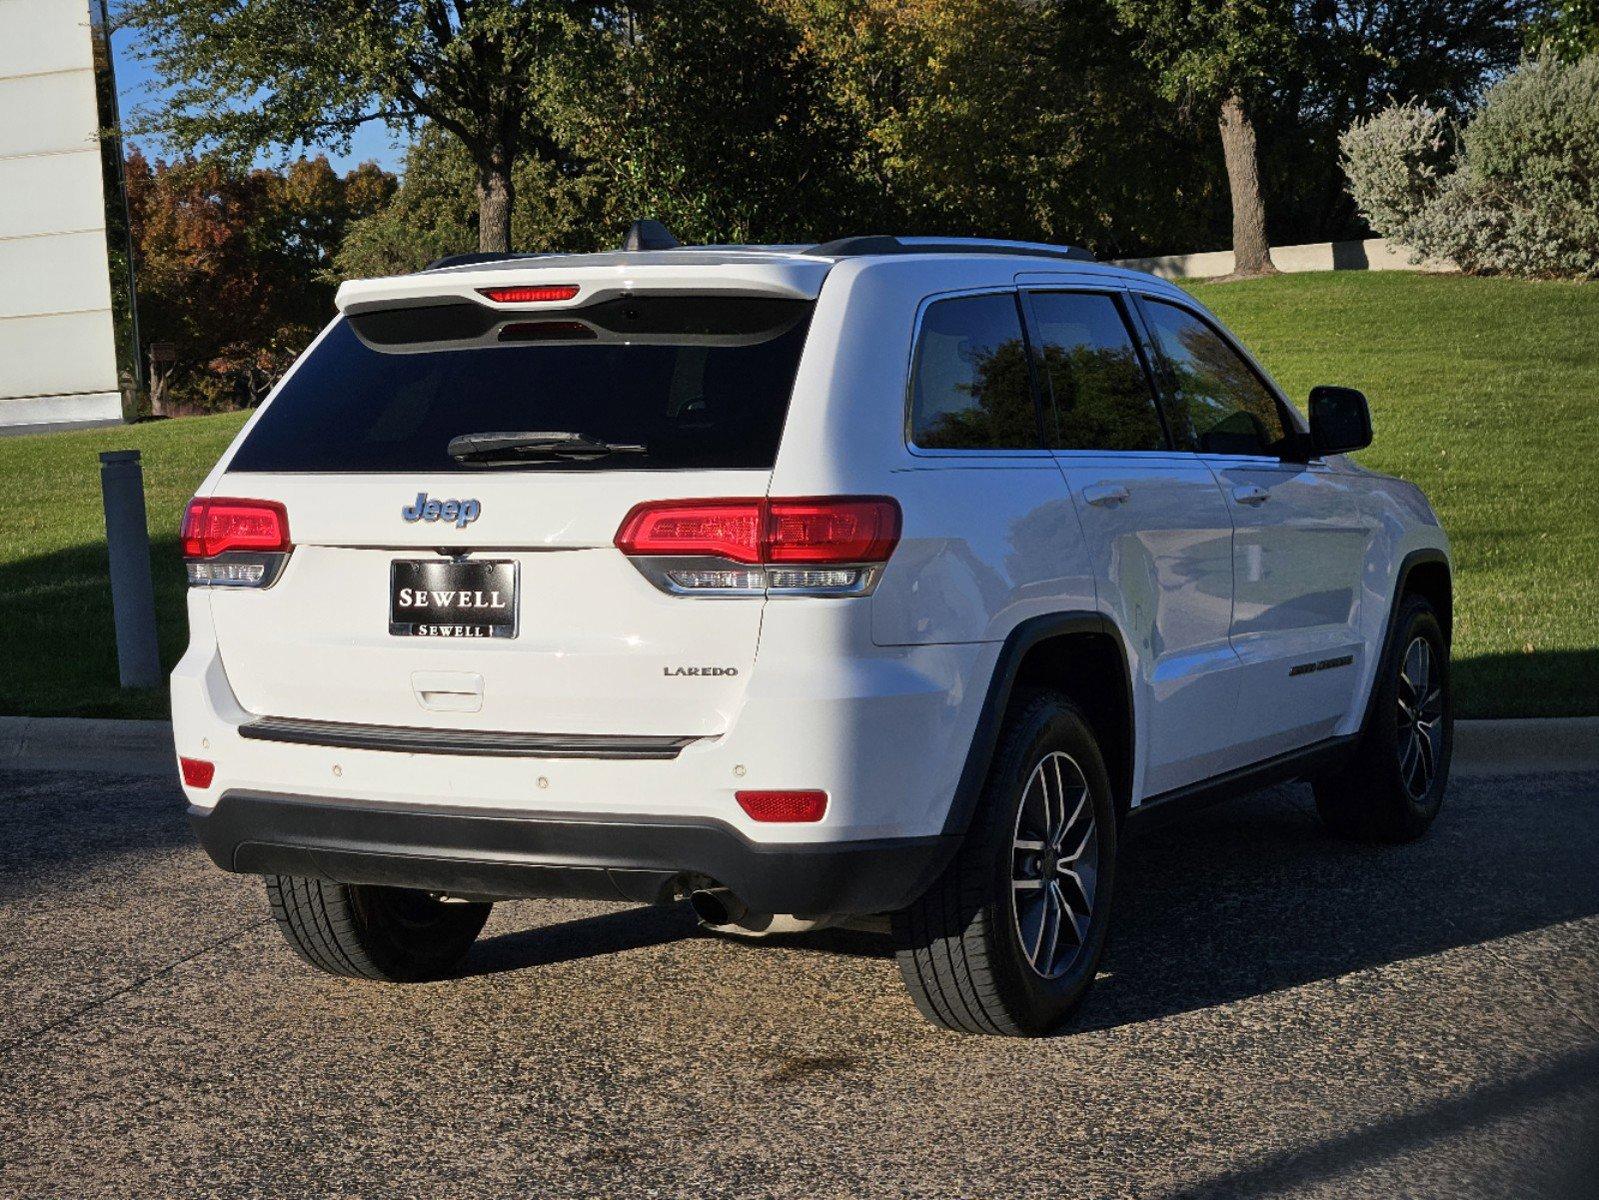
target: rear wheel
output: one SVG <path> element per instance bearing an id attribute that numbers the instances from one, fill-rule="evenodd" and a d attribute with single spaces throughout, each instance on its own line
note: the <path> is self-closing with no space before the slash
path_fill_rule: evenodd
<path id="1" fill-rule="evenodd" d="M 390 982 L 413 982 L 446 977 L 458 967 L 486 921 L 492 904 L 447 902 L 427 892 L 411 889 L 340 883 L 294 876 L 267 876 L 266 884 L 273 917 L 289 945 L 309 964 L 331 974 Z"/>
<path id="2" fill-rule="evenodd" d="M 1431 605 L 1421 596 L 1403 598 L 1394 639 L 1376 680 L 1371 718 L 1347 765 L 1315 783 L 1317 808 L 1329 828 L 1342 835 L 1369 841 L 1404 842 L 1423 835 L 1439 812 L 1447 783 L 1452 749 L 1452 699 L 1450 691 L 1448 645 Z"/>
<path id="3" fill-rule="evenodd" d="M 1116 843 L 1114 804 L 1103 760 L 1091 730 L 1081 713 L 1062 695 L 1042 692 L 1019 697 L 1006 721 L 981 801 L 959 853 L 925 895 L 893 919 L 898 961 L 903 979 L 922 1014 L 939 1026 L 963 1032 L 1032 1036 L 1051 1032 L 1071 1017 L 1092 983 L 1104 945 L 1114 878 Z"/>

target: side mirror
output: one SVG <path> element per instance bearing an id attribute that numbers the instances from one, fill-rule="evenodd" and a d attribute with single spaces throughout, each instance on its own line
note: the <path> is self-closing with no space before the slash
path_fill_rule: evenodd
<path id="1" fill-rule="evenodd" d="M 1355 389 L 1333 386 L 1317 386 L 1311 390 L 1309 398 L 1309 421 L 1311 446 L 1316 456 L 1344 453 L 1369 446 L 1374 438 L 1368 402 L 1363 393 Z"/>

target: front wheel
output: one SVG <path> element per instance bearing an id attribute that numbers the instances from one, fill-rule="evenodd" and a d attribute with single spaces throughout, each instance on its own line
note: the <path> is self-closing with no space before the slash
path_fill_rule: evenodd
<path id="1" fill-rule="evenodd" d="M 330 974 L 390 982 L 415 982 L 445 977 L 457 968 L 484 925 L 493 905 L 486 903 L 444 901 L 429 893 L 413 889 L 342 883 L 302 877 L 267 876 L 266 883 L 272 914 L 281 933 L 298 955 L 309 964 Z"/>
<path id="2" fill-rule="evenodd" d="M 1448 643 L 1430 603 L 1415 595 L 1403 598 L 1394 637 L 1374 685 L 1373 707 L 1366 727 L 1349 760 L 1339 771 L 1315 782 L 1317 809 L 1329 828 L 1342 835 L 1366 841 L 1403 842 L 1425 834 L 1440 809 L 1448 779 L 1452 748 L 1453 726 Z"/>
<path id="3" fill-rule="evenodd" d="M 1113 798 L 1105 766 L 1090 726 L 1076 707 L 1058 693 L 1036 692 L 1018 698 L 1006 720 L 984 791 L 961 849 L 929 891 L 894 919 L 898 965 L 919 1010 L 933 1023 L 955 1031 L 1022 1036 L 1044 1035 L 1066 1022 L 1079 1006 L 1093 981 L 1104 946 L 1115 871 L 1117 833 Z"/>

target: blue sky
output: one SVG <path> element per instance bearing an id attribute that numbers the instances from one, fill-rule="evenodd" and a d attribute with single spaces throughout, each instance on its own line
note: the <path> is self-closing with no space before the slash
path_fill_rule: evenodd
<path id="1" fill-rule="evenodd" d="M 125 29 L 116 32 L 112 39 L 120 112 L 124 122 L 131 122 L 134 112 L 142 105 L 149 104 L 160 95 L 147 64 L 135 54 L 136 34 Z M 364 161 L 373 160 L 387 169 L 398 173 L 402 165 L 403 145 L 396 145 L 394 136 L 379 123 L 372 123 L 356 131 L 350 154 L 344 155 L 324 150 L 333 168 L 342 173 Z M 129 139 L 150 156 L 170 156 L 173 150 L 146 137 Z M 265 156 L 261 161 L 275 164 L 277 157 Z M 309 156 L 314 157 L 317 151 L 311 150 Z"/>

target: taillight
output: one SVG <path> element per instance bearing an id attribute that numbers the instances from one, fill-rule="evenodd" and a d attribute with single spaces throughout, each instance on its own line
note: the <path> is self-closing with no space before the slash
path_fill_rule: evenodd
<path id="1" fill-rule="evenodd" d="M 227 498 L 196 498 L 189 503 L 182 523 L 181 540 L 191 585 L 269 586 L 277 577 L 292 548 L 285 505 L 275 501 Z"/>
<path id="2" fill-rule="evenodd" d="M 786 499 L 769 501 L 767 519 L 767 561 L 773 563 L 796 563 L 813 564 L 885 562 L 897 543 L 900 529 L 900 509 L 893 500 L 884 498 L 845 498 L 837 499 Z"/>
<path id="3" fill-rule="evenodd" d="M 627 555 L 666 555 L 713 556 L 744 563 L 760 563 L 764 500 L 698 500 L 639 503 L 623 521 L 614 542 Z"/>
<path id="4" fill-rule="evenodd" d="M 765 823 L 807 823 L 821 821 L 827 804 L 827 793 L 817 790 L 794 790 L 790 791 L 770 790 L 743 790 L 735 792 L 735 798 L 740 806 L 752 820 Z"/>
<path id="5" fill-rule="evenodd" d="M 767 593 L 843 596 L 869 594 L 898 541 L 902 516 L 897 502 L 887 497 L 811 497 L 660 501 L 641 503 L 627 514 L 614 542 L 662 590 L 683 594 L 749 595 Z"/>
<path id="6" fill-rule="evenodd" d="M 578 295 L 579 287 L 575 285 L 545 285 L 541 286 L 511 286 L 480 288 L 479 293 L 494 302 L 512 304 L 566 301 Z"/>

